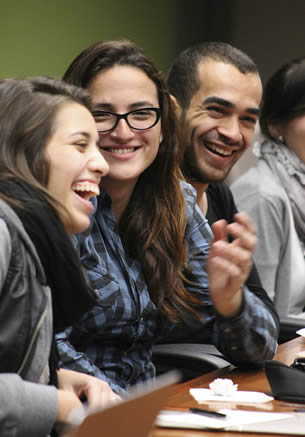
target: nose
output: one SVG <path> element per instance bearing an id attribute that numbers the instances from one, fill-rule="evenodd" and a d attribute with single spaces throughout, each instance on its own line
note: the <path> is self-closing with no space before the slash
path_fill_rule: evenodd
<path id="1" fill-rule="evenodd" d="M 238 117 L 233 117 L 228 117 L 223 120 L 218 130 L 219 134 L 220 134 L 228 138 L 230 143 L 237 143 L 241 141 L 242 139 Z"/>
<path id="2" fill-rule="evenodd" d="M 125 119 L 120 119 L 117 125 L 114 130 L 110 132 L 110 136 L 119 140 L 124 141 L 128 140 L 134 137 L 134 131 L 130 128 Z"/>
<path id="3" fill-rule="evenodd" d="M 89 170 L 97 174 L 102 177 L 106 176 L 109 172 L 109 166 L 107 162 L 103 156 L 100 149 L 96 144 L 94 147 L 93 145 L 93 149 L 88 159 L 88 166 Z"/>

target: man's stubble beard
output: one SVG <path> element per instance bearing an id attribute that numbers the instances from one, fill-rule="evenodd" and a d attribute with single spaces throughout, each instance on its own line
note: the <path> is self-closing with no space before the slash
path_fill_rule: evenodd
<path id="1" fill-rule="evenodd" d="M 195 129 L 193 129 L 191 133 L 190 139 L 184 153 L 183 165 L 182 167 L 184 175 L 190 182 L 194 181 L 199 183 L 206 184 L 210 182 L 205 174 L 198 164 L 198 162 L 195 151 L 194 141 L 195 133 Z"/>
<path id="2" fill-rule="evenodd" d="M 224 181 L 227 177 L 234 166 L 242 156 L 246 149 L 245 148 L 237 158 L 232 160 L 230 164 L 230 167 L 226 169 L 224 174 L 220 177 L 213 178 L 213 174 L 208 174 L 199 166 L 200 159 L 196 157 L 196 150 L 194 142 L 195 134 L 196 129 L 194 128 L 191 133 L 190 139 L 188 141 L 188 145 L 185 150 L 184 157 L 184 162 L 183 171 L 187 180 L 188 179 L 191 184 L 192 181 L 203 184 L 216 183 L 220 183 Z M 222 142 L 227 145 L 233 145 L 227 138 L 223 136 L 219 136 L 218 140 Z M 198 143 L 198 148 L 197 152 L 200 153 L 200 148 L 205 146 Z"/>

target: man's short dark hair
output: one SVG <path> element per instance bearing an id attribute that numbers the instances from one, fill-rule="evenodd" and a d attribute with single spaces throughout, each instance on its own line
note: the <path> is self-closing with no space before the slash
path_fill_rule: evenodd
<path id="1" fill-rule="evenodd" d="M 253 60 L 245 53 L 239 49 L 223 42 L 205 42 L 186 49 L 176 58 L 169 70 L 167 82 L 170 93 L 175 97 L 183 109 L 187 109 L 194 94 L 200 87 L 200 80 L 198 74 L 198 65 L 207 59 L 234 65 L 242 74 L 251 73 L 258 73 L 257 67 Z"/>

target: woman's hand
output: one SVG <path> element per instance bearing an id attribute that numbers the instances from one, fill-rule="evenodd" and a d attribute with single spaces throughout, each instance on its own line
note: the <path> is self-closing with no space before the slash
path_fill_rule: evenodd
<path id="1" fill-rule="evenodd" d="M 101 380 L 95 377 L 82 373 L 64 369 L 60 369 L 58 372 L 58 378 L 59 388 L 65 391 L 74 393 L 77 397 L 79 399 L 85 398 L 87 402 L 89 413 L 106 407 L 115 402 L 118 402 L 121 398 L 113 392 L 107 382 Z"/>
<path id="2" fill-rule="evenodd" d="M 235 222 L 231 224 L 227 224 L 226 220 L 220 220 L 213 224 L 214 239 L 208 257 L 208 269 L 210 294 L 217 312 L 224 317 L 231 317 L 237 314 L 241 308 L 243 296 L 242 287 L 248 277 L 252 267 L 252 258 L 256 243 L 255 228 L 248 216 L 244 213 L 239 213 L 235 215 Z M 227 236 L 230 235 L 233 237 L 233 241 L 229 244 Z"/>

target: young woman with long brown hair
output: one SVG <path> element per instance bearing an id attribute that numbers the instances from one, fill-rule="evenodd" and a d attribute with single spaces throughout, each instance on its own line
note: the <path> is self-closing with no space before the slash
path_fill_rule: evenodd
<path id="1" fill-rule="evenodd" d="M 0 314 L 0 434 L 8 436 L 23 436 L 46 437 L 57 424 L 69 423 L 69 415 L 74 408 L 82 409 L 81 397 L 86 397 L 91 407 L 102 406 L 105 402 L 117 397 L 106 383 L 84 374 L 58 368 L 58 359 L 55 349 L 54 334 L 77 321 L 95 302 L 95 295 L 84 275 L 70 239 L 72 232 L 81 232 L 87 228 L 92 207 L 89 198 L 98 194 L 100 178 L 108 173 L 108 166 L 99 151 L 95 123 L 90 112 L 90 99 L 85 91 L 59 81 L 43 78 L 24 81 L 9 79 L 0 81 Z"/>

